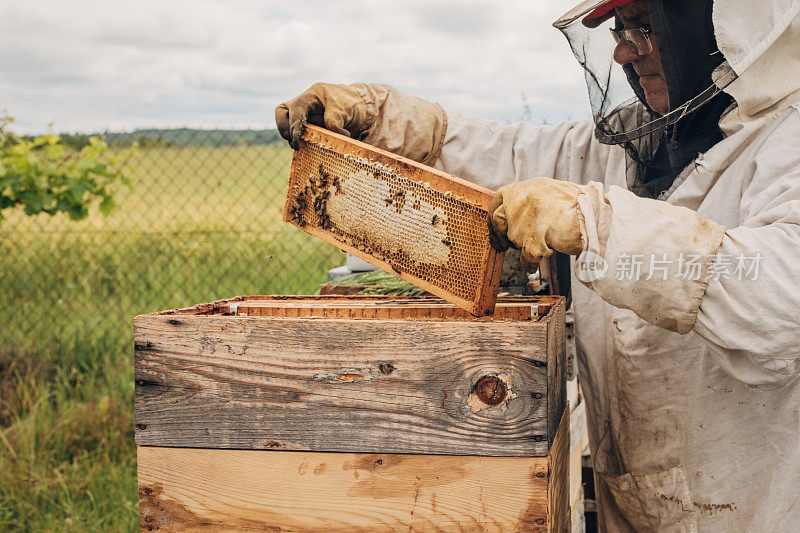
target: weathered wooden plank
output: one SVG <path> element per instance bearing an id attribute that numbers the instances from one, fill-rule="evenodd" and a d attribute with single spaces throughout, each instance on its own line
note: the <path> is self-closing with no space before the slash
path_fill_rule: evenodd
<path id="1" fill-rule="evenodd" d="M 547 411 L 547 421 L 548 435 L 551 443 L 562 418 L 562 414 L 565 410 L 567 393 L 565 376 L 566 368 L 565 335 L 565 306 L 563 298 L 554 302 L 545 321 L 548 327 L 547 332 L 547 351 L 549 355 L 547 371 L 548 391 L 549 397 Z"/>
<path id="2" fill-rule="evenodd" d="M 336 533 L 427 532 L 530 532 L 561 531 L 548 524 L 548 458 L 507 458 L 452 456 L 291 452 L 256 450 L 219 450 L 149 447 L 138 447 L 140 524 L 143 531 L 246 530 Z"/>
<path id="3" fill-rule="evenodd" d="M 570 413 L 570 426 L 569 489 L 569 499 L 572 512 L 573 531 L 575 531 L 576 523 L 584 523 L 583 510 L 582 467 L 582 454 L 588 447 L 588 434 L 586 424 L 586 417 L 585 402 L 581 401 Z"/>
<path id="4" fill-rule="evenodd" d="M 570 491 L 569 465 L 570 427 L 570 413 L 567 407 L 563 412 L 548 458 L 548 519 L 549 531 L 562 532 L 567 532 L 571 530 Z"/>
<path id="5" fill-rule="evenodd" d="M 553 361 L 558 334 L 551 335 L 553 315 L 540 322 L 422 322 L 395 320 L 279 319 L 246 317 L 172 315 L 144 315 L 134 320 L 136 399 L 136 443 L 146 445 L 225 448 L 493 455 L 547 455 L 548 445 L 548 421 L 553 394 L 564 388 L 548 379 Z"/>
<path id="6" fill-rule="evenodd" d="M 138 447 L 138 468 L 140 520 L 142 531 L 254 529 L 264 531 L 320 532 L 456 532 L 570 532 L 569 488 L 567 471 L 569 436 L 569 412 L 565 412 L 549 457 L 484 457 L 398 454 L 371 454 L 145 447 Z"/>

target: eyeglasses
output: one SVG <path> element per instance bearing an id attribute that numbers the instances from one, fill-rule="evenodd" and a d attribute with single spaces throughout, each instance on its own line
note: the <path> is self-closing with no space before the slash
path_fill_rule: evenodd
<path id="1" fill-rule="evenodd" d="M 623 29 L 619 30 L 611 28 L 610 30 L 615 41 L 618 45 L 622 40 L 636 54 L 642 56 L 649 54 L 653 50 L 653 46 L 649 36 L 652 31 L 649 27 L 643 27 Z"/>

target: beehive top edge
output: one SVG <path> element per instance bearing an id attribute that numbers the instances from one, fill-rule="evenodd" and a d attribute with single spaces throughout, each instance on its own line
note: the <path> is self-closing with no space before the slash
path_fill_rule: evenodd
<path id="1" fill-rule="evenodd" d="M 242 296 L 158 312 L 139 316 L 254 316 L 278 318 L 352 318 L 400 320 L 426 319 L 431 320 L 451 320 L 485 322 L 489 321 L 528 320 L 541 321 L 549 315 L 553 307 L 559 304 L 564 298 L 550 296 L 500 297 L 498 301 L 494 316 L 476 317 L 438 298 L 418 297 L 330 295 L 320 296 L 298 295 L 258 295 L 254 296 Z"/>

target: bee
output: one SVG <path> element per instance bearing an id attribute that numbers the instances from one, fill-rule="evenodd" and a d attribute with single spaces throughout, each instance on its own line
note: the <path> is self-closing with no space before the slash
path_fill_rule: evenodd
<path id="1" fill-rule="evenodd" d="M 319 187 L 323 189 L 327 187 L 328 183 L 329 175 L 321 171 L 320 170 L 319 179 Z"/>
<path id="2" fill-rule="evenodd" d="M 326 216 L 326 200 L 324 196 L 319 196 L 315 199 L 314 206 L 314 210 L 316 215 L 320 217 Z"/>
<path id="3" fill-rule="evenodd" d="M 305 224 L 303 217 L 302 209 L 299 209 L 297 205 L 292 205 L 289 211 L 290 215 L 290 219 L 294 222 L 299 226 L 304 226 Z"/>
<path id="4" fill-rule="evenodd" d="M 331 228 L 331 225 L 330 218 L 327 214 L 323 214 L 320 218 L 319 224 L 323 229 L 327 230 Z"/>
<path id="5" fill-rule="evenodd" d="M 307 204 L 306 194 L 302 191 L 295 196 L 295 200 L 296 208 L 300 211 L 304 210 Z"/>

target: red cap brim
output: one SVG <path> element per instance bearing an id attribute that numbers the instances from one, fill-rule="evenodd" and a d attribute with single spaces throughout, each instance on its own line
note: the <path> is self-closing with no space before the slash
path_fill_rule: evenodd
<path id="1" fill-rule="evenodd" d="M 610 1 L 598 7 L 584 17 L 583 24 L 588 27 L 595 27 L 602 23 L 613 15 L 612 10 L 614 9 L 631 3 L 636 0 L 610 0 Z"/>

